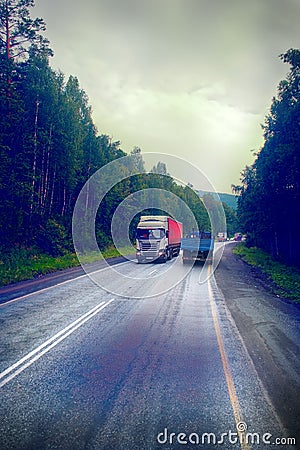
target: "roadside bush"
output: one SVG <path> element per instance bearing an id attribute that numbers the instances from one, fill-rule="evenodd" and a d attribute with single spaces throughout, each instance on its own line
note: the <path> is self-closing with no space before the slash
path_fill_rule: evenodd
<path id="1" fill-rule="evenodd" d="M 109 247 L 112 245 L 112 241 L 103 231 L 98 229 L 97 231 L 96 229 L 96 239 L 100 250 L 104 250 L 104 249 Z"/>
<path id="2" fill-rule="evenodd" d="M 257 268 L 268 277 L 268 279 L 274 283 L 274 288 L 273 290 L 275 294 L 290 300 L 296 303 L 300 303 L 300 272 L 298 268 L 280 263 L 274 259 L 270 254 L 256 247 L 247 248 L 244 244 L 240 244 L 232 251 L 239 256 L 248 264 Z"/>
<path id="3" fill-rule="evenodd" d="M 52 256 L 61 256 L 65 254 L 66 250 L 69 246 L 69 243 L 66 230 L 65 230 L 64 226 L 53 219 L 49 219 L 44 226 L 42 225 L 39 230 L 37 234 L 36 241 L 37 246 L 44 252 Z"/>

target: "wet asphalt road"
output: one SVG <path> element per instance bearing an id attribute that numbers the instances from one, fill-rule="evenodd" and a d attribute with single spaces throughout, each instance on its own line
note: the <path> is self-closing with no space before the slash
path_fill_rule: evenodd
<path id="1" fill-rule="evenodd" d="M 263 436 L 269 442 L 285 436 L 281 418 L 273 405 L 267 390 L 258 373 L 245 343 L 213 276 L 207 283 L 199 283 L 199 272 L 212 269 L 195 266 L 186 271 L 180 263 L 172 267 L 173 261 L 163 265 L 152 264 L 138 265 L 132 261 L 118 264 L 118 271 L 126 277 L 123 298 L 101 288 L 85 276 L 43 290 L 0 307 L 0 388 L 1 392 L 0 449 L 92 449 L 125 450 L 198 448 L 249 449 L 270 448 L 270 444 L 262 442 Z M 237 435 L 237 422 L 248 428 L 240 437 L 245 439 L 247 432 L 254 433 L 261 443 L 252 445 L 240 444 Z M 113 286 L 117 273 L 105 268 L 104 274 L 107 286 Z M 160 295 L 170 274 L 182 280 Z M 153 292 L 154 297 L 134 298 L 142 289 Z M 297 448 L 294 446 L 276 445 L 276 448 Z M 297 370 L 297 365 L 292 362 L 293 370 Z"/>
<path id="2" fill-rule="evenodd" d="M 226 300 L 226 305 L 242 338 L 260 379 L 268 394 L 283 424 L 289 435 L 297 436 L 298 447 L 300 447 L 300 304 L 296 305 L 282 299 L 272 293 L 272 286 L 261 276 L 257 270 L 249 266 L 232 254 L 232 245 L 227 245 L 220 264 L 215 274 L 218 285 L 222 287 L 222 293 Z"/>

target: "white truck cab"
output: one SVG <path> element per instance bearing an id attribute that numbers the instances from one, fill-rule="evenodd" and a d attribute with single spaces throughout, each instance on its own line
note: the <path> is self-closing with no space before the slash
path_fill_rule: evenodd
<path id="1" fill-rule="evenodd" d="M 136 255 L 138 263 L 159 260 L 165 262 L 174 256 L 179 254 L 180 246 L 180 240 L 182 232 L 182 224 L 167 216 L 159 216 L 141 216 L 136 231 Z"/>

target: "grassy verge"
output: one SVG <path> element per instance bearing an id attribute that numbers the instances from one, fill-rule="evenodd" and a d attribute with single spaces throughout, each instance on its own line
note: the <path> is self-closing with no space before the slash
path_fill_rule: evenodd
<path id="1" fill-rule="evenodd" d="M 27 249 L 21 248 L 14 251 L 9 255 L 2 259 L 0 257 L 0 286 L 9 285 L 7 284 L 30 279 L 59 270 L 74 267 L 80 265 L 77 257 L 75 253 L 68 253 L 62 256 L 57 257 L 41 254 L 37 249 Z M 99 254 L 91 254 L 83 256 L 81 260 L 84 264 L 92 263 L 101 259 L 105 259 L 120 256 L 119 251 L 114 247 L 110 247 L 102 251 L 103 258 L 99 258 Z M 132 247 L 121 249 L 122 254 L 127 254 L 132 253 Z"/>
<path id="2" fill-rule="evenodd" d="M 274 288 L 274 292 L 278 295 L 296 303 L 300 303 L 300 270 L 294 267 L 285 265 L 276 261 L 267 253 L 262 250 L 255 247 L 247 248 L 245 245 L 241 244 L 234 248 L 233 252 L 249 264 L 259 269 L 272 283 Z"/>

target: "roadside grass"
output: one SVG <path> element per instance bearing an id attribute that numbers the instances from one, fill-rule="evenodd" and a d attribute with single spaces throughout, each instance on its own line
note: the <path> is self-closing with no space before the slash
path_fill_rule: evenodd
<path id="1" fill-rule="evenodd" d="M 273 288 L 273 292 L 277 295 L 300 305 L 300 269 L 291 266 L 287 266 L 273 259 L 271 255 L 264 251 L 256 247 L 247 248 L 244 244 L 240 244 L 233 249 L 233 253 L 239 256 L 250 265 L 258 268 L 261 272 L 267 276 L 268 280 L 272 282 Z"/>
<path id="2" fill-rule="evenodd" d="M 4 257 L 0 258 L 0 286 L 2 286 L 17 282 L 35 278 L 48 273 L 73 267 L 79 266 L 80 264 L 76 254 L 74 253 L 67 253 L 61 256 L 56 257 L 40 253 L 37 248 L 24 249 L 26 248 L 17 248 L 8 255 Z M 82 263 L 87 264 L 103 259 L 106 259 L 120 256 L 120 252 L 115 247 L 111 246 L 101 251 L 102 257 L 97 253 L 93 253 L 86 255 L 82 255 L 80 258 Z M 126 247 L 119 250 L 123 255 L 132 253 L 132 247 Z"/>

